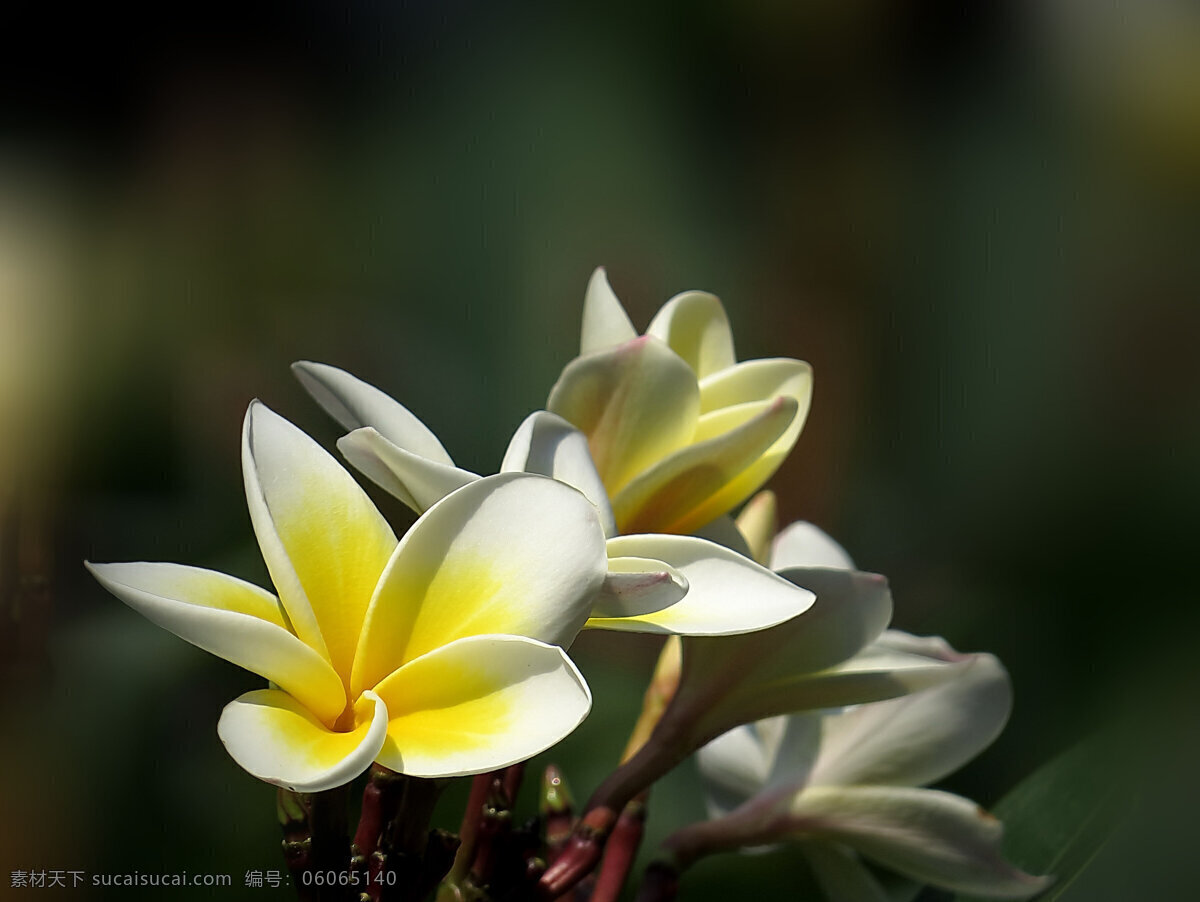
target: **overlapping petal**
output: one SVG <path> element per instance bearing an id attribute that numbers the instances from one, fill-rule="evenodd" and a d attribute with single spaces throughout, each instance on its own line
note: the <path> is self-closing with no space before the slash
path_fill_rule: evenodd
<path id="1" fill-rule="evenodd" d="M 688 593 L 671 607 L 619 619 L 594 616 L 587 624 L 591 627 L 648 632 L 675 633 L 690 636 L 726 636 L 758 630 L 787 621 L 808 610 L 813 604 L 813 593 L 788 582 L 733 551 L 700 538 L 669 535 L 618 536 L 608 541 L 609 557 L 635 557 L 664 562 L 687 578 Z"/>
<path id="2" fill-rule="evenodd" d="M 689 586 L 687 579 L 680 571 L 661 561 L 635 557 L 610 557 L 608 561 L 608 571 L 599 593 L 593 602 L 589 622 L 610 618 L 627 618 L 654 613 L 677 603 L 688 594 Z"/>
<path id="3" fill-rule="evenodd" d="M 433 432 L 404 406 L 379 389 L 338 368 L 325 364 L 308 361 L 299 361 L 292 364 L 292 369 L 299 382 L 328 413 L 349 432 L 368 425 L 397 447 L 436 463 L 453 466 L 453 461 Z"/>
<path id="4" fill-rule="evenodd" d="M 699 380 L 711 374 L 733 366 L 736 360 L 732 333 L 726 313 L 718 298 L 706 292 L 688 290 L 672 298 L 657 312 L 645 333 L 663 341 L 691 367 Z"/>
<path id="5" fill-rule="evenodd" d="M 194 645 L 272 681 L 294 696 L 325 723 L 332 724 L 345 707 L 346 697 L 341 679 L 324 657 L 296 637 L 286 626 L 278 600 L 265 590 L 218 572 L 173 563 L 144 563 L 88 564 L 88 569 L 104 587 L 148 619 Z"/>
<path id="6" fill-rule="evenodd" d="M 561 417 L 546 411 L 538 411 L 526 417 L 511 439 L 500 468 L 500 472 L 522 472 L 539 474 L 559 480 L 581 491 L 598 510 L 606 536 L 615 535 L 616 528 L 607 493 L 590 455 L 586 436 Z"/>
<path id="7" fill-rule="evenodd" d="M 821 529 L 806 521 L 797 521 L 782 530 L 775 538 L 771 553 L 770 562 L 773 569 L 780 570 L 791 568 L 817 568 L 854 569 L 854 563 L 845 549 Z"/>
<path id="8" fill-rule="evenodd" d="M 759 487 L 783 458 L 771 451 L 796 420 L 797 410 L 796 400 L 782 396 L 772 400 L 718 410 L 700 417 L 691 443 L 639 473 L 612 497 L 614 514 L 621 532 L 656 532 L 689 533 L 731 509 Z"/>
<path id="9" fill-rule="evenodd" d="M 579 357 L 566 366 L 550 393 L 546 408 L 585 432 L 595 465 L 611 498 L 638 474 L 692 440 L 699 415 L 699 390 L 694 373 L 682 359 L 656 338 L 641 337 L 610 349 Z"/>
<path id="10" fill-rule="evenodd" d="M 688 729 L 703 742 L 739 725 L 786 712 L 841 705 L 895 696 L 906 690 L 900 680 L 862 679 L 859 674 L 842 675 L 834 667 L 876 638 L 890 619 L 892 604 L 886 581 L 878 575 L 827 570 L 805 571 L 803 581 L 817 596 L 810 611 L 769 629 L 726 638 L 686 638 L 679 687 L 669 713 L 693 724 Z"/>
<path id="11" fill-rule="evenodd" d="M 351 682 L 354 691 L 373 686 L 405 662 L 464 636 L 504 632 L 567 645 L 586 619 L 590 605 L 607 572 L 603 533 L 594 507 L 580 492 L 554 480 L 529 474 L 502 474 L 473 482 L 443 499 L 419 519 L 402 540 L 380 581 L 365 621 Z"/>
<path id="12" fill-rule="evenodd" d="M 491 771 L 529 758 L 561 740 L 581 723 L 590 709 L 591 695 L 582 677 L 562 649 L 520 636 L 471 636 L 451 642 L 405 664 L 380 683 L 375 691 L 386 702 L 391 720 L 379 760 L 384 766 L 413 776 L 446 777 Z"/>
<path id="13" fill-rule="evenodd" d="M 980 653 L 951 666 L 959 671 L 952 681 L 900 698 L 861 706 L 826 719 L 822 737 L 822 754 L 811 776 L 813 784 L 862 784 L 918 786 L 936 782 L 964 765 L 992 743 L 1000 733 L 1011 711 L 1012 695 L 1007 673 L 994 656 Z"/>
<path id="14" fill-rule="evenodd" d="M 901 787 L 858 786 L 812 787 L 796 797 L 791 809 L 793 831 L 801 836 L 811 831 L 844 843 L 885 866 L 920 881 L 966 893 L 974 893 L 995 898 L 1025 898 L 1046 887 L 1048 880 L 1028 875 L 1004 861 L 1000 853 L 1001 823 L 969 800 L 945 792 Z"/>
<path id="15" fill-rule="evenodd" d="M 297 637 L 325 656 L 341 676 L 348 676 L 364 616 L 375 586 L 397 543 L 394 533 L 357 483 L 334 459 L 302 431 L 260 403 L 253 402 L 246 415 L 243 433 L 243 472 L 251 518 L 266 564 Z"/>
<path id="16" fill-rule="evenodd" d="M 418 513 L 423 513 L 448 494 L 479 478 L 476 474 L 423 456 L 398 446 L 372 427 L 362 427 L 337 440 L 338 449 L 353 466 L 377 484 Z"/>
<path id="17" fill-rule="evenodd" d="M 364 771 L 376 759 L 385 740 L 388 723 L 388 709 L 373 692 L 363 692 L 349 713 L 345 731 L 334 730 L 320 721 L 300 702 L 287 693 L 276 689 L 266 689 L 246 693 L 226 706 L 218 724 L 218 734 L 235 761 L 253 775 L 267 782 L 298 792 L 317 792 L 347 783 Z"/>

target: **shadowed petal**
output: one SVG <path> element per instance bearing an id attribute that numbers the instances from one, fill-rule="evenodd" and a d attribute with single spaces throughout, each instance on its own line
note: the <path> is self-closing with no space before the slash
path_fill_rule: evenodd
<path id="1" fill-rule="evenodd" d="M 914 879 L 948 889 L 998 898 L 1026 898 L 1046 887 L 1048 880 L 1028 875 L 1004 861 L 1000 853 L 1002 827 L 999 821 L 968 800 L 945 792 L 909 788 L 864 786 L 860 787 L 813 787 L 801 793 L 791 807 L 792 827 L 797 834 L 817 833 L 845 844 L 888 867 Z"/>
<path id="2" fill-rule="evenodd" d="M 590 455 L 586 436 L 561 417 L 546 411 L 537 411 L 527 417 L 513 435 L 501 465 L 500 472 L 523 472 L 539 474 L 559 480 L 581 491 L 598 510 L 607 536 L 615 535 L 616 528 L 607 493 Z"/>
<path id="3" fill-rule="evenodd" d="M 378 485 L 418 513 L 423 513 L 451 492 L 479 478 L 476 474 L 411 452 L 395 444 L 372 427 L 359 428 L 339 439 L 337 445 L 344 457 L 357 469 Z"/>
<path id="4" fill-rule="evenodd" d="M 822 738 L 822 754 L 812 774 L 812 784 L 871 784 L 919 786 L 936 782 L 974 758 L 999 735 L 1011 710 L 1012 694 L 1008 675 L 995 657 L 983 654 L 942 665 L 956 669 L 958 675 L 945 683 L 908 696 L 862 706 L 826 718 Z"/>
<path id="5" fill-rule="evenodd" d="M 712 542 L 694 537 L 666 535 L 618 536 L 608 541 L 609 556 L 635 557 L 664 562 L 682 573 L 688 584 L 687 594 L 673 605 L 651 612 L 618 620 L 594 618 L 587 623 L 589 627 L 698 636 L 726 636 L 758 630 L 787 621 L 808 610 L 813 603 L 813 593 L 794 585 L 738 554 Z"/>
<path id="6" fill-rule="evenodd" d="M 659 611 L 680 601 L 688 593 L 688 581 L 678 570 L 661 561 L 635 557 L 609 557 L 608 571 L 603 584 L 592 605 L 589 625 L 596 625 L 596 619 L 632 617 Z"/>
<path id="7" fill-rule="evenodd" d="M 642 337 L 607 350 L 576 358 L 564 369 L 549 396 L 547 409 L 569 421 L 587 435 L 593 460 L 610 497 L 643 470 L 693 440 L 699 413 L 699 391 L 694 374 L 683 360 L 658 339 Z"/>
<path id="8" fill-rule="evenodd" d="M 435 435 L 414 415 L 398 402 L 380 390 L 336 367 L 308 361 L 299 361 L 292 364 L 293 373 L 313 398 L 349 432 L 369 425 L 395 445 L 434 462 L 452 466 L 453 461 Z"/>
<path id="9" fill-rule="evenodd" d="M 634 478 L 612 498 L 614 514 L 621 532 L 652 532 L 689 533 L 734 508 L 767 479 L 783 459 L 771 450 L 794 421 L 797 409 L 795 400 L 781 396 L 775 400 L 729 408 L 701 417 L 692 444 L 671 454 Z"/>
<path id="10" fill-rule="evenodd" d="M 780 570 L 791 568 L 811 568 L 854 569 L 854 563 L 843 547 L 815 525 L 805 521 L 797 521 L 784 528 L 774 540 L 770 560 L 773 569 Z"/>

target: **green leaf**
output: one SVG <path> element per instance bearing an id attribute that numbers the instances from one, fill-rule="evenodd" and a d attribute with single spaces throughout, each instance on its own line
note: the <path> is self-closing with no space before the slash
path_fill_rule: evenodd
<path id="1" fill-rule="evenodd" d="M 1113 831 L 1132 794 L 1128 784 L 1112 777 L 1125 771 L 1115 766 L 1118 751 L 1107 735 L 1097 735 L 1083 741 L 1041 767 L 1012 790 L 995 806 L 993 813 L 1004 822 L 1004 857 L 1031 874 L 1055 876 L 1055 882 L 1037 898 L 1037 902 L 1077 898 L 1069 892 L 1075 880 L 1092 862 Z M 984 902 L 976 897 L 959 895 L 955 902 Z"/>

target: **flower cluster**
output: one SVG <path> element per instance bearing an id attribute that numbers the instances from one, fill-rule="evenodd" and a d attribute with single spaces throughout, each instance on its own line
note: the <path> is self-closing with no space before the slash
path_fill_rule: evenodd
<path id="1" fill-rule="evenodd" d="M 889 631 L 893 600 L 883 577 L 857 571 L 842 548 L 810 524 L 795 524 L 775 537 L 774 496 L 761 492 L 733 520 L 729 515 L 771 477 L 799 438 L 813 389 L 809 365 L 785 358 L 737 362 L 728 321 L 717 297 L 690 291 L 670 299 L 640 336 L 599 269 L 586 289 L 580 354 L 564 368 L 545 405 L 518 426 L 495 476 L 460 469 L 435 435 L 401 403 L 339 368 L 303 360 L 293 370 L 306 391 L 347 430 L 337 448 L 355 469 L 420 515 L 399 539 L 350 473 L 307 435 L 257 401 L 249 405 L 242 435 L 243 474 L 250 517 L 275 593 L 215 571 L 164 563 L 88 564 L 99 583 L 131 607 L 185 640 L 255 673 L 269 683 L 230 702 L 217 725 L 222 743 L 244 770 L 303 800 L 297 808 L 280 796 L 285 834 L 316 811 L 314 799 L 372 770 L 358 833 L 339 864 L 350 872 L 427 828 L 427 812 L 389 797 L 388 780 L 431 780 L 474 774 L 489 803 L 473 792 L 453 867 L 420 877 L 431 888 L 442 876 L 444 898 L 558 897 L 596 870 L 595 902 L 615 897 L 629 870 L 651 784 L 696 751 L 709 788 L 711 820 L 686 827 L 667 840 L 661 867 L 677 872 L 705 853 L 797 841 L 832 900 L 884 898 L 866 859 L 922 882 L 998 897 L 1028 897 L 1044 884 L 1006 864 L 999 854 L 1000 825 L 964 799 L 921 787 L 959 767 L 996 737 L 1012 701 L 1005 671 L 991 655 L 959 655 L 943 642 Z M 624 758 L 578 816 L 555 806 L 565 832 L 533 842 L 486 845 L 479 818 L 512 800 L 523 763 L 581 726 L 591 707 L 590 689 L 566 652 L 582 628 L 662 634 L 668 639 Z"/>

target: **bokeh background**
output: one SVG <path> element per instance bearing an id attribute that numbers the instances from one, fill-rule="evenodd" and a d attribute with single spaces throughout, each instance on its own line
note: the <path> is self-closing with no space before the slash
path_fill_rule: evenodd
<path id="1" fill-rule="evenodd" d="M 601 263 L 639 328 L 672 293 L 706 288 L 726 301 L 741 357 L 797 356 L 815 365 L 815 406 L 797 448 L 774 481 L 783 520 L 812 519 L 893 582 L 897 626 L 999 654 L 1012 671 L 1017 701 L 1010 727 L 992 749 L 947 784 L 987 805 L 1080 736 L 1135 710 L 1150 764 L 1112 775 L 1119 782 L 1151 774 L 1186 817 L 1152 809 L 1139 844 L 1075 899 L 1181 898 L 1196 792 L 1188 730 L 1196 715 L 1194 571 L 1200 428 L 1197 375 L 1200 165 L 1200 11 L 1181 0 L 889 3 L 879 0 L 494 5 L 492 3 L 179 4 L 154 12 L 9 3 L 0 14 L 0 637 L 2 684 L 0 887 L 15 869 L 231 873 L 234 889 L 169 893 L 180 897 L 288 895 L 242 885 L 246 870 L 281 869 L 272 793 L 229 761 L 214 732 L 221 707 L 257 680 L 152 627 L 87 579 L 82 559 L 186 561 L 265 581 L 242 500 L 238 430 L 248 400 L 257 396 L 331 446 L 338 433 L 292 379 L 287 364 L 302 357 L 341 365 L 387 390 L 426 420 L 464 467 L 490 472 L 517 422 L 538 406 L 575 349 L 584 284 Z M 581 797 L 611 768 L 633 721 L 656 645 L 587 635 L 576 648 L 597 697 L 595 716 L 554 754 Z M 788 852 L 710 861 L 688 876 L 683 899 L 806 898 L 803 868 Z M 690 764 L 655 792 L 649 845 L 703 810 Z M 452 789 L 440 816 L 454 827 L 463 793 Z M 63 894 L 80 900 L 134 894 L 81 888 Z M 383 509 L 403 524 L 407 513 L 375 492 Z"/>

